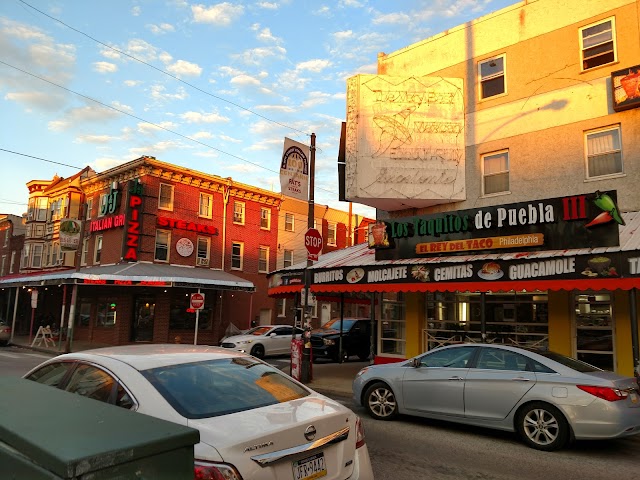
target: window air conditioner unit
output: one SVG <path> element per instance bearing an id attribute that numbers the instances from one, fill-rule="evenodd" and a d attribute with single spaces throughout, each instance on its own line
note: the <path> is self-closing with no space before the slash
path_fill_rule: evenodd
<path id="1" fill-rule="evenodd" d="M 209 264 L 209 259 L 207 258 L 202 258 L 198 257 L 196 262 L 198 266 L 208 266 Z"/>

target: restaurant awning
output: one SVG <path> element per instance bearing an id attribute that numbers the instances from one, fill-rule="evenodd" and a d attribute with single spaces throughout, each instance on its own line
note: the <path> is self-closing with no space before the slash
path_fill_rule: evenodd
<path id="1" fill-rule="evenodd" d="M 34 273 L 0 278 L 0 287 L 32 286 L 64 284 L 107 285 L 134 286 L 157 286 L 203 288 L 207 289 L 238 290 L 252 292 L 256 289 L 252 282 L 226 272 L 219 270 L 170 265 L 136 262 L 83 268 L 78 271 L 73 269 Z"/>
<path id="2" fill-rule="evenodd" d="M 499 291 L 606 290 L 640 288 L 640 212 L 627 212 L 623 215 L 627 225 L 619 227 L 620 244 L 614 247 L 498 253 L 470 255 L 456 255 L 377 261 L 374 252 L 366 243 L 321 255 L 311 268 L 311 291 L 317 293 L 379 292 L 400 291 L 416 292 L 441 291 L 495 292 Z M 299 291 L 304 285 L 305 262 L 269 274 L 269 296 L 289 296 Z"/>

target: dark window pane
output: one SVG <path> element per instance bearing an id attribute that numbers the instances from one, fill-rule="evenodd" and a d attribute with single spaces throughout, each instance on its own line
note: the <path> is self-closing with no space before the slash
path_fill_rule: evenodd
<path id="1" fill-rule="evenodd" d="M 505 92 L 504 79 L 504 75 L 496 78 L 483 81 L 481 86 L 482 90 L 482 98 L 486 98 L 501 94 Z"/>
<path id="2" fill-rule="evenodd" d="M 115 382 L 113 378 L 104 371 L 92 366 L 86 365 L 80 365 L 73 373 L 65 389 L 66 391 L 104 402 L 109 402 L 110 398 Z"/>
<path id="3" fill-rule="evenodd" d="M 39 369 L 28 376 L 27 379 L 46 385 L 57 387 L 68 371 L 74 364 L 70 362 L 63 362 L 59 363 L 49 364 Z"/>

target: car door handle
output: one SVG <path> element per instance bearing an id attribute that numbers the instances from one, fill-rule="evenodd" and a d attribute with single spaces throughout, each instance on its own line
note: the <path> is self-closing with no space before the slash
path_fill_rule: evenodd
<path id="1" fill-rule="evenodd" d="M 523 377 L 514 377 L 516 378 L 512 378 L 512 381 L 528 382 L 532 380 L 531 379 Z"/>
<path id="2" fill-rule="evenodd" d="M 448 379 L 448 380 L 452 380 L 461 381 L 463 380 L 463 378 L 458 376 L 453 376 Z"/>

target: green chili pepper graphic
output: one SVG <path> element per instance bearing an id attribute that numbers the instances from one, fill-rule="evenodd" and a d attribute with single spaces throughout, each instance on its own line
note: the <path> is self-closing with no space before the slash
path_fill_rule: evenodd
<path id="1" fill-rule="evenodd" d="M 614 200 L 607 194 L 596 191 L 596 197 L 594 200 L 595 205 L 599 207 L 602 210 L 609 213 L 617 223 L 621 225 L 625 225 L 625 222 L 619 213 L 618 208 Z"/>

